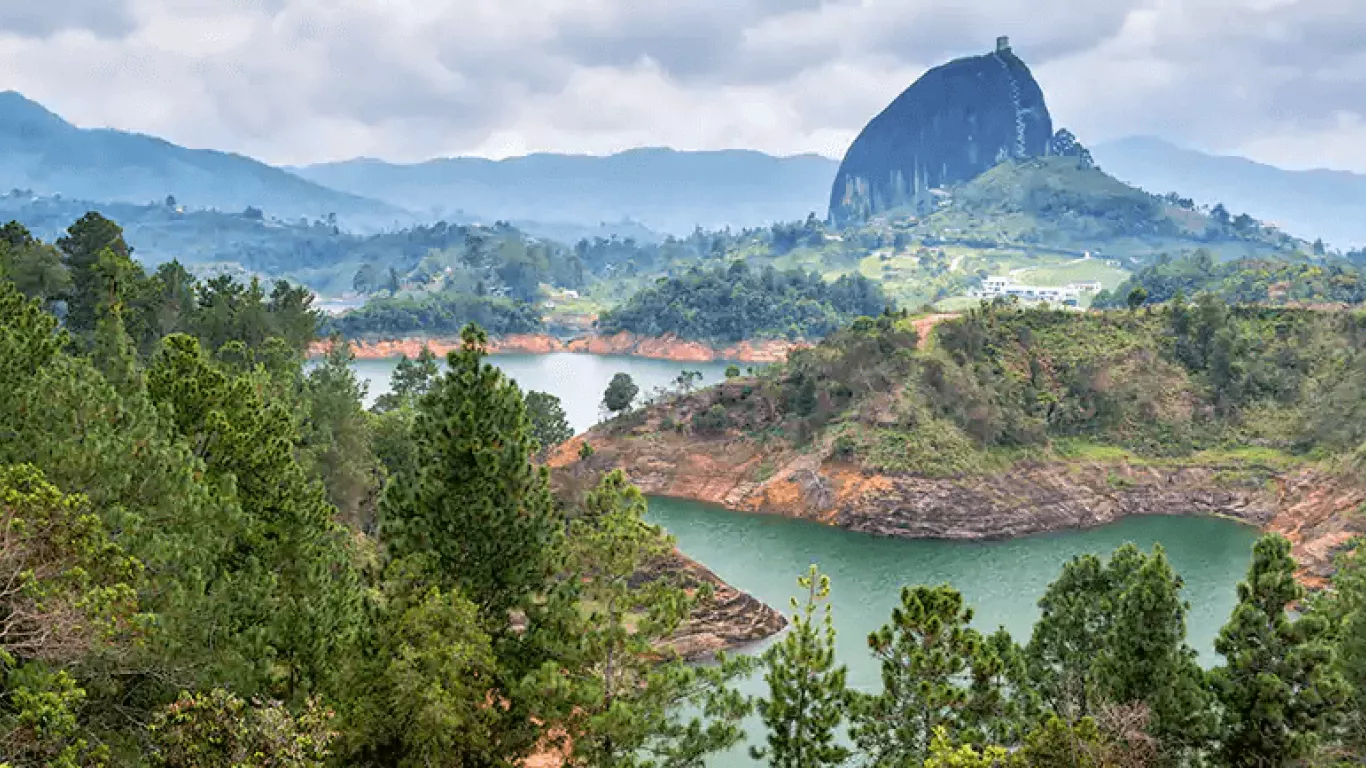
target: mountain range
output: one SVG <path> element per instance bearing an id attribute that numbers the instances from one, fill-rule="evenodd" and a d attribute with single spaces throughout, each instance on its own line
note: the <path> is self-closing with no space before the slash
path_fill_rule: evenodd
<path id="1" fill-rule="evenodd" d="M 405 166 L 367 158 L 290 169 L 304 178 L 335 189 L 372 196 L 430 218 L 469 216 L 512 220 L 576 222 L 586 224 L 632 220 L 659 232 L 685 235 L 699 225 L 705 229 L 740 228 L 804 218 L 811 212 L 824 217 L 827 193 L 836 171 L 835 161 L 816 155 L 777 157 L 750 150 L 684 151 L 662 148 L 638 148 L 607 156 L 536 154 L 497 161 L 471 157 L 443 158 Z"/>
<path id="2" fill-rule="evenodd" d="M 1286 232 L 1313 240 L 1316 236 L 1339 248 L 1366 246 L 1366 175 L 1336 170 L 1287 170 L 1235 156 L 1219 156 L 1181 147 L 1154 137 L 1138 136 L 1100 144 L 1091 148 L 1095 159 L 1109 174 L 1158 194 L 1173 191 L 1207 205 L 1222 203 L 1233 214 L 1244 212 L 1277 225 Z"/>
<path id="3" fill-rule="evenodd" d="M 569 238 L 592 233 L 650 237 L 651 231 L 683 235 L 697 226 L 708 228 L 758 226 L 824 214 L 838 163 L 817 155 L 777 157 L 750 150 L 697 151 L 644 147 L 606 156 L 538 154 L 501 160 L 459 157 L 402 165 L 369 158 L 292 168 L 275 167 L 238 154 L 182 147 L 152 136 L 110 129 L 78 127 L 20 94 L 0 91 L 0 192 L 11 189 L 103 202 L 143 204 L 173 196 L 180 205 L 234 212 L 252 206 L 281 219 L 320 218 L 336 213 L 343 226 L 367 231 L 444 218 L 453 222 L 511 221 L 536 234 Z M 1094 157 L 1109 174 L 1156 193 L 1172 191 L 1210 205 L 1221 201 L 1232 213 L 1246 212 L 1296 235 L 1344 247 L 1366 244 L 1366 175 L 1330 170 L 1289 171 L 1242 158 L 1207 154 L 1148 137 L 1135 137 L 1092 146 Z"/>
<path id="4" fill-rule="evenodd" d="M 278 218 L 322 218 L 331 212 L 351 224 L 382 224 L 390 220 L 408 218 L 406 212 L 385 203 L 321 186 L 291 173 L 244 156 L 212 150 L 188 149 L 152 136 L 109 129 L 81 129 L 14 91 L 0 92 L 0 186 L 5 191 L 24 188 L 36 195 L 55 195 L 97 201 L 141 204 L 173 197 L 179 205 L 236 212 L 252 206 Z"/>

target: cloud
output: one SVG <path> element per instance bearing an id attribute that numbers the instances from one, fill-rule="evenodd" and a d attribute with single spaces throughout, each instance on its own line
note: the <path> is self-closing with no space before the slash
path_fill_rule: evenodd
<path id="1" fill-rule="evenodd" d="M 997 34 L 1008 34 L 1043 86 L 1056 120 L 1090 142 L 1145 132 L 1211 150 L 1248 153 L 1266 161 L 1297 165 L 1332 165 L 1366 171 L 1366 50 L 1366 20 L 1354 0 L 1114 0 L 1080 9 L 1073 0 L 989 0 L 968 4 L 919 0 L 354 0 L 46 0 L 0 0 L 0 89 L 18 89 L 81 125 L 106 125 L 160 135 L 182 144 L 223 148 L 289 164 L 365 155 L 405 160 L 464 153 L 501 155 L 533 151 L 607 152 L 641 144 L 690 148 L 749 147 L 779 153 L 814 151 L 837 157 L 865 122 L 929 67 L 949 58 L 989 50 Z"/>
<path id="2" fill-rule="evenodd" d="M 9 35 L 48 37 L 61 32 L 82 31 L 101 37 L 120 37 L 133 29 L 134 21 L 130 3 L 125 0 L 0 0 L 0 36 Z"/>

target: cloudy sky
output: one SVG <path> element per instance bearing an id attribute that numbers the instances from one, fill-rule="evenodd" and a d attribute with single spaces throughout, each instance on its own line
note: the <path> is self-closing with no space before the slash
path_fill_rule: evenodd
<path id="1" fill-rule="evenodd" d="M 1091 143 L 1130 134 L 1155 134 L 1196 148 L 1247 155 L 1289 167 L 1335 167 L 1366 172 L 1366 15 L 1361 0 L 980 0 L 967 3 L 919 0 L 0 0 L 0 90 L 16 89 L 82 126 L 108 126 L 156 134 L 185 145 L 229 149 L 278 163 L 306 163 L 364 155 L 404 161 L 461 153 L 497 157 L 534 151 L 603 153 L 639 145 L 697 148 L 745 147 L 783 154 L 815 152 L 838 158 L 863 123 L 927 68 L 950 57 L 987 51 L 998 34 L 1008 34 L 1045 89 L 1055 121 Z"/>

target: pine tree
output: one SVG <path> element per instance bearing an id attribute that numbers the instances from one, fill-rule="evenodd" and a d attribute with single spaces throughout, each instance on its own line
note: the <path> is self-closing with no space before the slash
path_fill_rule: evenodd
<path id="1" fill-rule="evenodd" d="M 1366 550 L 1359 546 L 1339 556 L 1331 590 L 1322 593 L 1314 599 L 1312 612 L 1328 623 L 1335 655 L 1335 667 L 1348 685 L 1348 704 L 1344 707 L 1343 742 L 1359 754 L 1366 754 Z"/>
<path id="2" fill-rule="evenodd" d="M 477 607 L 459 595 L 429 585 L 429 576 L 413 561 L 396 561 L 390 566 L 377 590 L 383 598 L 374 611 L 374 622 L 362 652 L 349 672 L 347 704 L 343 711 L 343 747 L 347 765 L 446 766 L 453 768 L 515 764 L 512 752 L 499 753 L 497 727 L 505 712 L 487 704 L 499 674 L 490 636 L 481 629 Z"/>
<path id="3" fill-rule="evenodd" d="M 374 408 L 375 412 L 382 413 L 404 407 L 414 407 L 419 398 L 428 392 L 440 373 L 435 354 L 425 344 L 416 359 L 410 359 L 405 354 L 401 356 L 392 374 L 389 391 L 377 398 Z"/>
<path id="4" fill-rule="evenodd" d="M 296 458 L 300 438 L 286 403 L 264 400 L 261 377 L 251 374 L 233 375 L 206 357 L 197 340 L 179 335 L 167 338 L 146 377 L 151 399 L 169 410 L 173 426 L 194 448 L 218 493 L 239 503 L 245 520 L 228 567 L 261 593 L 243 593 L 237 609 L 253 617 L 238 619 L 253 629 L 242 636 L 262 645 L 276 660 L 258 659 L 263 676 L 272 665 L 285 670 L 283 685 L 290 695 L 336 679 L 335 656 L 351 646 L 360 620 L 358 579 L 343 530 L 333 519 L 335 512 L 320 484 L 310 481 Z"/>
<path id="5" fill-rule="evenodd" d="M 141 269 L 131 258 L 132 249 L 125 242 L 122 229 L 115 223 L 95 212 L 90 212 L 69 227 L 66 235 L 58 239 L 56 245 L 62 253 L 72 278 L 72 290 L 69 297 L 66 323 L 74 332 L 83 333 L 93 330 L 98 316 L 98 307 L 107 303 L 107 273 L 111 264 L 118 264 L 141 277 Z M 105 268 L 101 268 L 101 260 L 105 260 Z"/>
<path id="6" fill-rule="evenodd" d="M 422 401 L 413 431 L 416 454 L 416 475 L 389 484 L 381 505 L 385 540 L 392 557 L 427 557 L 442 589 L 456 588 L 478 606 L 493 628 L 501 631 L 507 627 L 508 613 L 547 585 L 559 524 L 549 491 L 547 473 L 531 463 L 535 444 L 520 390 L 499 369 L 485 362 L 487 337 L 482 330 L 470 325 L 462 332 L 463 347 L 448 355 L 448 370 Z"/>
<path id="7" fill-rule="evenodd" d="M 868 636 L 871 653 L 881 662 L 883 689 L 879 695 L 856 697 L 851 733 L 869 765 L 878 768 L 918 765 L 925 760 L 936 730 L 942 727 L 958 735 L 974 728 L 974 699 L 998 697 L 1000 693 L 989 676 L 981 686 L 970 686 L 978 658 L 987 659 L 982 636 L 968 626 L 973 612 L 965 606 L 961 594 L 947 585 L 938 587 L 903 587 L 900 605 L 893 610 L 891 623 Z"/>
<path id="8" fill-rule="evenodd" d="M 706 755 L 731 747 L 744 737 L 739 720 L 750 711 L 748 701 L 729 687 L 729 681 L 749 669 L 748 659 L 720 658 L 716 665 L 692 666 L 669 652 L 668 641 L 696 606 L 710 599 L 709 589 L 693 594 L 669 578 L 649 574 L 673 551 L 673 542 L 662 530 L 645 522 L 646 500 L 619 469 L 604 476 L 587 497 L 569 529 L 565 567 L 583 618 L 581 626 L 571 629 L 577 647 L 565 676 L 572 682 L 568 731 L 574 735 L 570 765 L 586 768 L 647 768 L 651 766 L 698 766 Z"/>
<path id="9" fill-rule="evenodd" d="M 807 575 L 797 581 L 808 593 L 804 604 L 792 599 L 793 619 L 789 633 L 764 654 L 765 680 L 769 687 L 769 696 L 756 704 L 767 730 L 766 747 L 751 750 L 755 759 L 764 760 L 775 768 L 817 768 L 842 764 L 853 753 L 837 741 L 839 729 L 846 717 L 850 696 L 847 686 L 847 669 L 835 661 L 835 631 L 828 603 L 830 580 L 813 565 Z"/>
<path id="10" fill-rule="evenodd" d="M 1221 705 L 1220 752 L 1223 764 L 1235 768 L 1266 768 L 1299 764 L 1338 722 L 1349 693 L 1345 682 L 1333 667 L 1333 651 L 1325 641 L 1327 621 L 1313 613 L 1292 621 L 1287 610 L 1304 596 L 1304 589 L 1296 580 L 1290 542 L 1277 534 L 1263 536 L 1255 545 L 1247 579 L 1238 585 L 1239 603 L 1216 640 L 1215 648 L 1227 661 L 1211 673 L 1213 687 Z"/>
<path id="11" fill-rule="evenodd" d="M 1041 613 L 1026 651 L 1030 667 L 1032 687 L 1050 709 L 1070 721 L 1094 713 L 1092 668 L 1104 644 L 1109 625 L 1115 592 L 1112 572 L 1097 556 L 1083 555 L 1065 564 L 1058 579 L 1050 584 L 1039 602 Z"/>
<path id="12" fill-rule="evenodd" d="M 540 454 L 545 455 L 552 449 L 573 437 L 573 431 L 569 425 L 560 400 L 553 395 L 535 391 L 527 391 L 525 398 L 526 406 L 532 427 L 532 433 L 540 448 Z"/>
<path id="13" fill-rule="evenodd" d="M 419 398 L 428 392 L 439 374 L 439 369 L 436 356 L 428 346 L 424 345 L 415 360 L 405 369 L 401 361 L 393 376 L 392 390 L 401 397 Z"/>
<path id="14" fill-rule="evenodd" d="M 108 306 L 99 309 L 91 347 L 91 360 L 114 388 L 126 398 L 143 396 L 142 374 L 137 356 L 137 349 L 124 324 L 122 302 L 116 299 Z"/>
<path id="15" fill-rule="evenodd" d="M 343 520 L 360 529 L 373 530 L 374 507 L 382 475 L 372 444 L 371 421 L 361 404 L 367 386 L 358 380 L 352 366 L 355 357 L 348 344 L 334 334 L 324 360 L 310 371 L 304 383 L 303 404 L 307 414 L 303 431 L 303 455 L 312 472 L 322 480 L 330 502 L 336 507 Z"/>
<path id="16" fill-rule="evenodd" d="M 1113 619 L 1094 665 L 1096 696 L 1110 704 L 1146 703 L 1153 716 L 1153 732 L 1170 752 L 1178 754 L 1203 747 L 1210 733 L 1210 701 L 1205 689 L 1204 673 L 1196 661 L 1196 652 L 1185 643 L 1187 604 L 1180 599 L 1181 580 L 1171 568 L 1160 545 L 1156 545 L 1151 555 L 1143 556 L 1141 566 L 1122 582 L 1125 586 L 1113 603 Z"/>

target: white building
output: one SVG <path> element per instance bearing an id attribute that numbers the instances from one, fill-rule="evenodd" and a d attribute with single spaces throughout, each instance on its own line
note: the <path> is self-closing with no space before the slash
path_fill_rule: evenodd
<path id="1" fill-rule="evenodd" d="M 992 299 L 1006 297 L 1015 297 L 1023 301 L 1052 303 L 1067 306 L 1079 306 L 1082 293 L 1093 293 L 1101 289 L 1099 283 L 1074 283 L 1064 287 L 1017 284 L 1007 277 L 989 277 L 984 279 L 981 289 L 972 291 L 970 295 L 975 298 Z"/>

